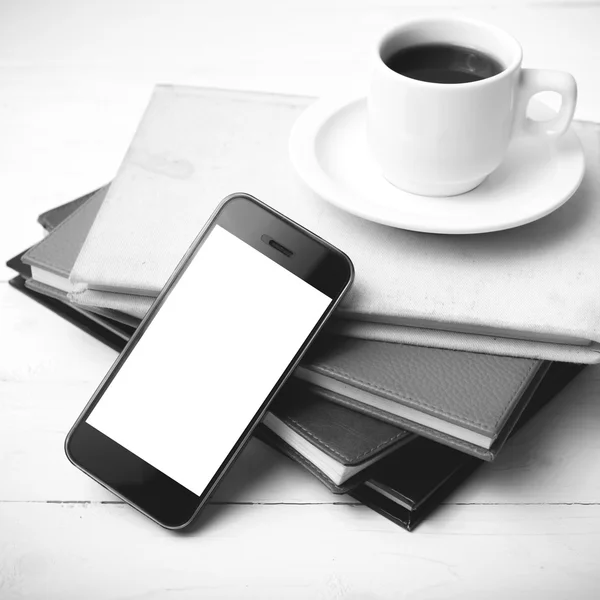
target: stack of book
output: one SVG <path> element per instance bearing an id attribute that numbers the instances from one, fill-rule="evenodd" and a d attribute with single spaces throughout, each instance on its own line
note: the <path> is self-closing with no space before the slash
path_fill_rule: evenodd
<path id="1" fill-rule="evenodd" d="M 118 350 L 123 348 L 188 246 L 221 199 L 233 191 L 249 192 L 343 249 L 356 266 L 356 283 L 325 333 L 320 336 L 272 406 L 256 435 L 306 468 L 335 493 L 347 493 L 409 530 L 478 466 L 495 458 L 512 432 L 574 377 L 584 363 L 600 361 L 600 311 L 589 308 L 599 295 L 586 276 L 600 268 L 597 236 L 585 235 L 600 223 L 600 204 L 589 200 L 600 186 L 587 176 L 579 195 L 568 203 L 588 216 L 576 224 L 577 232 L 563 230 L 551 246 L 551 235 L 561 222 L 552 216 L 521 231 L 487 236 L 434 236 L 393 229 L 360 220 L 329 205 L 306 190 L 295 177 L 286 155 L 290 127 L 311 99 L 169 86 L 157 87 L 116 178 L 104 188 L 42 214 L 38 219 L 48 233 L 41 242 L 6 263 L 19 273 L 10 284 Z M 577 277 L 571 272 L 577 259 Z M 586 127 L 580 133 L 585 145 Z"/>

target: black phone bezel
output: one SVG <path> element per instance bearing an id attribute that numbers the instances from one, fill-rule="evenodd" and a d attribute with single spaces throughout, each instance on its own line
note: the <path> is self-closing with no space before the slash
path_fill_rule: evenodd
<path id="1" fill-rule="evenodd" d="M 352 283 L 354 275 L 353 263 L 343 252 L 249 194 L 235 193 L 223 200 L 189 248 L 135 332 L 115 361 L 67 435 L 65 442 L 65 454 L 73 464 L 106 488 L 163 527 L 170 529 L 183 529 L 193 522 L 239 454 L 249 440 L 254 429 L 264 415 L 272 399 L 296 366 L 312 341 Z M 256 413 L 201 495 L 197 495 L 85 422 L 87 418 L 155 316 L 209 234 L 217 224 L 330 297 L 331 302 Z"/>

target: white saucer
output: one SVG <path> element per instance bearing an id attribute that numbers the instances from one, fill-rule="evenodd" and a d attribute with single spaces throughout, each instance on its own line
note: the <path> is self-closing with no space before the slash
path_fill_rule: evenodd
<path id="1" fill-rule="evenodd" d="M 415 231 L 450 234 L 474 234 L 513 228 L 536 220 L 554 211 L 571 197 L 581 182 L 585 168 L 583 151 L 577 135 L 571 130 L 559 138 L 523 137 L 514 140 L 502 165 L 474 190 L 458 196 L 440 198 L 417 195 L 400 190 L 384 179 L 368 148 L 365 129 L 366 101 L 364 97 L 345 95 L 318 100 L 300 116 L 292 129 L 289 148 L 291 160 L 300 177 L 321 197 L 342 209 L 368 220 L 391 226 Z M 548 117 L 549 108 L 539 102 L 532 102 L 529 113 L 535 118 Z"/>

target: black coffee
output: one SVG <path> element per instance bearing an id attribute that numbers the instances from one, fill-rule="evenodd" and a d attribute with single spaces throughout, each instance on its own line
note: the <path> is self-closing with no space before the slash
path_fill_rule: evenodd
<path id="1" fill-rule="evenodd" d="M 497 74 L 503 70 L 501 63 L 491 56 L 480 51 L 471 48 L 447 44 L 424 44 L 401 49 L 387 59 L 385 63 L 389 68 L 402 75 L 421 81 L 445 84 L 455 84 L 473 82 L 488 78 Z"/>

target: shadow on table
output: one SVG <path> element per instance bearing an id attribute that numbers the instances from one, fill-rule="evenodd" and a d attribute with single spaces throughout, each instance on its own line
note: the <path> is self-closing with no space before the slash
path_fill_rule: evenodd
<path id="1" fill-rule="evenodd" d="M 329 495 L 329 491 L 321 488 L 321 484 L 312 480 L 312 477 L 290 461 L 258 440 L 253 438 L 244 450 L 209 502 L 203 513 L 193 525 L 187 529 L 185 533 L 191 533 L 204 531 L 218 525 L 220 518 L 226 518 L 240 504 L 247 505 L 268 503 L 274 504 L 297 501 L 299 496 L 306 500 L 307 488 L 315 487 L 318 493 Z M 311 488 L 309 496 L 314 496 Z M 298 490 L 297 497 L 293 490 Z"/>
<path id="2" fill-rule="evenodd" d="M 600 404 L 597 397 L 600 390 L 600 370 L 592 365 L 581 373 L 508 442 L 497 459 L 489 465 L 483 465 L 446 503 L 480 502 L 521 503 L 539 503 L 588 501 L 592 489 L 586 483 L 589 477 L 584 468 L 585 463 L 594 464 L 600 459 L 600 440 L 597 433 L 600 422 Z"/>

